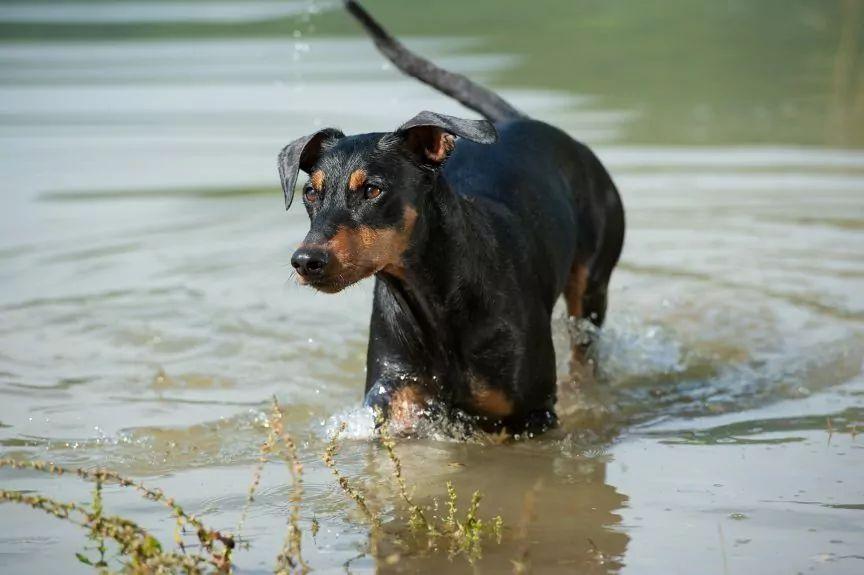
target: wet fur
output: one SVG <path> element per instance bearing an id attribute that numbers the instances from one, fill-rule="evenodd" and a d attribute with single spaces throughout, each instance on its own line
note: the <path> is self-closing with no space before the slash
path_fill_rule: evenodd
<path id="1" fill-rule="evenodd" d="M 426 409 L 431 398 L 437 406 L 475 416 L 482 428 L 539 431 L 555 425 L 556 367 L 550 318 L 557 299 L 564 294 L 569 312 L 600 325 L 605 317 L 608 282 L 623 245 L 624 217 L 620 199 L 611 178 L 593 152 L 555 127 L 526 117 L 496 95 L 458 75 L 446 72 L 410 53 L 393 40 L 355 1 L 347 6 L 374 37 L 378 47 L 404 71 L 456 97 L 493 120 L 498 140 L 492 144 L 489 125 L 424 112 L 395 132 L 345 136 L 332 128 L 292 143 L 280 155 L 280 172 L 289 205 L 298 168 L 314 175 L 307 184 L 321 193 L 315 202 L 304 201 L 312 224 L 303 246 L 319 246 L 331 254 L 325 276 L 308 282 L 321 291 L 334 292 L 369 275 L 376 277 L 368 348 L 365 403 L 397 418 Z M 364 200 L 362 188 L 370 184 L 385 191 L 378 198 Z M 418 398 L 418 410 L 406 409 L 412 398 Z"/>

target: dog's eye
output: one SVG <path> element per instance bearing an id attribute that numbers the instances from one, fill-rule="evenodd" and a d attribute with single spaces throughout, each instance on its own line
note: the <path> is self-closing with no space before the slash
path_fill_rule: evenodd
<path id="1" fill-rule="evenodd" d="M 318 192 L 311 186 L 307 186 L 304 190 L 304 197 L 308 203 L 314 203 L 318 198 Z"/>
<path id="2" fill-rule="evenodd" d="M 368 200 L 376 198 L 383 192 L 379 187 L 372 185 L 367 184 L 364 188 L 363 192 L 364 194 L 364 198 Z"/>

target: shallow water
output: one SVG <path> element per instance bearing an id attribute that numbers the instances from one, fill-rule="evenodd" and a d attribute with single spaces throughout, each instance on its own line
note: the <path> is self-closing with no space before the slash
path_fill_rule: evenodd
<path id="1" fill-rule="evenodd" d="M 524 551 L 536 573 L 860 573 L 864 566 L 864 200 L 864 61 L 860 3 L 707 3 L 579 3 L 529 14 L 520 6 L 479 28 L 494 4 L 486 0 L 463 6 L 453 3 L 420 20 L 401 7 L 380 6 L 381 17 L 437 62 L 490 83 L 525 110 L 556 123 L 595 147 L 620 187 L 628 215 L 627 245 L 612 284 L 610 315 L 597 343 L 602 375 L 597 385 L 579 389 L 566 378 L 567 322 L 559 309 L 554 333 L 560 354 L 560 428 L 542 437 L 501 446 L 433 437 L 398 442 L 398 450 L 418 501 L 442 500 L 449 479 L 464 500 L 482 490 L 481 516 L 502 515 L 506 527 L 502 544 L 489 543 L 475 566 L 445 553 L 401 549 L 396 563 L 366 553 L 369 531 L 320 460 L 329 433 L 343 420 L 350 426 L 337 460 L 343 472 L 365 489 L 389 532 L 404 532 L 404 516 L 386 456 L 370 436 L 371 417 L 358 408 L 362 393 L 371 281 L 332 297 L 301 289 L 289 281 L 289 255 L 305 233 L 305 213 L 283 211 L 274 157 L 285 142 L 327 123 L 352 132 L 391 128 L 423 108 L 463 114 L 458 106 L 392 71 L 339 13 L 320 5 L 278 6 L 271 1 L 219 7 L 206 18 L 193 2 L 137 3 L 125 14 L 97 3 L 11 4 L 0 10 L 0 352 L 0 454 L 85 467 L 107 466 L 161 487 L 216 528 L 233 529 L 243 509 L 272 395 L 286 407 L 286 425 L 298 440 L 306 475 L 302 527 L 321 522 L 317 536 L 304 535 L 304 554 L 315 570 L 365 572 L 506 572 Z M 87 542 L 79 531 L 30 510 L 5 505 L 0 514 L 0 570 L 11 573 L 85 570 L 73 557 Z M 268 571 L 283 542 L 291 490 L 286 468 L 269 463 L 243 531 L 251 546 L 235 556 L 241 572 Z M 2 470 L 2 488 L 35 490 L 60 499 L 85 500 L 90 488 L 75 481 Z M 171 539 L 173 521 L 159 508 L 112 487 L 106 505 Z M 558 34 L 562 23 L 573 22 L 573 35 Z"/>

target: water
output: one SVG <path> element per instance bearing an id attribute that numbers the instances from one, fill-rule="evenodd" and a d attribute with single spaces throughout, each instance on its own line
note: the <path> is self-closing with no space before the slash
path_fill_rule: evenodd
<path id="1" fill-rule="evenodd" d="M 360 409 L 371 293 L 369 281 L 333 297 L 311 292 L 289 282 L 289 256 L 306 231 L 305 213 L 283 211 L 274 155 L 284 143 L 326 124 L 354 132 L 395 127 L 421 109 L 465 114 L 458 106 L 392 71 L 340 13 L 324 4 L 134 2 L 126 12 L 96 3 L 6 4 L 0 12 L 0 279 L 0 454 L 50 460 L 70 466 L 107 466 L 163 488 L 215 527 L 232 529 L 239 521 L 273 394 L 286 406 L 286 426 L 297 437 L 307 476 L 301 527 L 320 521 L 321 532 L 304 540 L 305 556 L 318 571 L 401 572 L 507 572 L 524 548 L 536 573 L 859 573 L 864 565 L 864 374 L 864 107 L 861 3 L 635 2 L 499 5 L 490 1 L 447 4 L 420 19 L 406 6 L 371 5 L 409 43 L 442 64 L 492 84 L 521 108 L 556 123 L 595 148 L 618 182 L 629 215 L 626 249 L 612 283 L 610 316 L 600 338 L 601 382 L 581 390 L 567 382 L 565 355 L 559 353 L 561 428 L 540 438 L 502 446 L 429 437 L 398 443 L 406 474 L 420 502 L 442 497 L 450 479 L 464 499 L 480 488 L 484 518 L 501 513 L 506 525 L 503 545 L 488 544 L 475 568 L 444 553 L 402 553 L 396 564 L 364 555 L 368 530 L 320 460 L 329 432 L 343 420 L 351 424 L 337 462 L 365 490 L 392 532 L 401 530 L 403 514 L 384 453 L 369 439 L 370 417 Z M 74 527 L 8 504 L 0 515 L 0 571 L 13 572 L 85 571 L 73 556 L 88 542 Z M 242 572 L 265 571 L 273 565 L 285 532 L 291 485 L 283 463 L 269 464 L 243 533 L 252 546 L 235 557 Z M 1 471 L 3 489 L 32 489 L 61 499 L 85 500 L 89 488 L 74 481 Z M 170 539 L 174 523 L 159 508 L 111 487 L 107 505 Z M 554 333 L 559 351 L 567 347 L 568 325 L 559 309 Z M 528 493 L 536 499 L 527 539 L 519 535 Z"/>

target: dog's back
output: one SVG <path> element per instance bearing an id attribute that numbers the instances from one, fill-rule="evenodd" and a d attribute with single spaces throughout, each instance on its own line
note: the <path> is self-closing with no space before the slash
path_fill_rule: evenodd
<path id="1" fill-rule="evenodd" d="M 509 236 L 526 234 L 529 267 L 536 276 L 548 277 L 544 291 L 550 309 L 570 278 L 573 261 L 583 261 L 594 271 L 595 283 L 608 277 L 617 260 L 623 241 L 623 213 L 617 191 L 605 169 L 590 149 L 556 128 L 537 120 L 519 119 L 498 124 L 499 141 L 492 145 L 481 145 L 465 142 L 460 145 L 443 169 L 453 191 L 462 196 L 486 199 L 506 207 L 520 222 L 500 232 Z"/>

